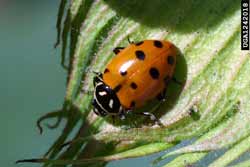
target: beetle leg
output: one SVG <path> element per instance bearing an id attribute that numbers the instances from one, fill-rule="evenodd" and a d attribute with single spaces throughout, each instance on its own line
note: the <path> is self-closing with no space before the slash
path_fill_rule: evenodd
<path id="1" fill-rule="evenodd" d="M 102 73 L 98 73 L 93 79 L 93 83 L 95 87 L 97 83 L 102 82 L 103 82 L 102 77 Z"/>
<path id="2" fill-rule="evenodd" d="M 134 113 L 136 114 L 144 116 L 150 118 L 150 120 L 157 124 L 161 126 L 163 126 L 163 125 L 159 119 L 158 118 L 157 119 L 155 115 L 149 112 L 142 112 L 140 113 Z"/>
<path id="3" fill-rule="evenodd" d="M 83 72 L 88 73 L 93 73 L 98 76 L 102 75 L 100 74 L 102 73 L 94 71 L 91 67 L 87 67 L 87 68 L 83 70 Z"/>
<path id="4" fill-rule="evenodd" d="M 102 77 L 102 73 L 100 72 L 92 71 L 94 74 L 100 77 Z"/>
<path id="5" fill-rule="evenodd" d="M 103 74 L 100 72 L 92 71 L 96 76 L 98 79 L 102 81 Z"/>
<path id="6" fill-rule="evenodd" d="M 124 110 L 122 110 L 119 114 L 120 119 L 123 120 L 125 119 L 125 114 L 126 114 Z"/>
<path id="7" fill-rule="evenodd" d="M 166 87 L 164 90 L 157 95 L 157 99 L 160 101 L 164 102 L 166 99 Z"/>
<path id="8" fill-rule="evenodd" d="M 116 116 L 112 115 L 112 123 L 115 124 L 115 117 Z"/>
<path id="9" fill-rule="evenodd" d="M 134 41 L 131 41 L 129 35 L 127 39 L 129 44 L 134 44 Z"/>
<path id="10" fill-rule="evenodd" d="M 113 49 L 113 52 L 117 55 L 120 51 L 124 49 L 124 47 L 117 47 Z"/>
<path id="11" fill-rule="evenodd" d="M 170 81 L 172 81 L 177 84 L 181 86 L 184 84 L 182 82 L 178 80 L 174 77 L 171 78 L 170 76 L 166 76 L 164 79 L 165 85 L 167 86 L 168 85 Z"/>
<path id="12" fill-rule="evenodd" d="M 184 84 L 180 81 L 178 81 L 174 76 L 172 79 L 173 82 L 181 86 Z"/>

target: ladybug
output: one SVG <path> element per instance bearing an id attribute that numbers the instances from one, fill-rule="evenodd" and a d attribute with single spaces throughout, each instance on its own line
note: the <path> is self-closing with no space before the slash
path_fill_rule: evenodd
<path id="1" fill-rule="evenodd" d="M 116 55 L 107 65 L 103 73 L 97 73 L 93 80 L 94 86 L 93 111 L 98 115 L 103 117 L 109 115 L 113 117 L 117 116 L 124 120 L 126 114 L 145 105 L 149 101 L 156 98 L 161 101 L 165 100 L 166 87 L 173 77 L 175 69 L 178 50 L 171 42 L 162 40 L 145 40 L 137 43 L 128 41 L 130 44 L 126 47 L 116 47 L 113 51 Z M 142 112 L 138 113 L 134 112 L 136 114 L 147 116 L 152 120 L 157 121 L 156 117 L 152 113 L 146 112 Z"/>

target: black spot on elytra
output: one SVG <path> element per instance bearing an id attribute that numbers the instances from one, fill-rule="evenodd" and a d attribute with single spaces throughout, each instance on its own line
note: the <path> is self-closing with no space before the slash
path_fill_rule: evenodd
<path id="1" fill-rule="evenodd" d="M 141 41 L 137 43 L 134 44 L 137 46 L 139 46 L 145 42 Z"/>
<path id="2" fill-rule="evenodd" d="M 145 55 L 143 51 L 139 50 L 138 49 L 135 53 L 137 58 L 140 60 L 144 60 L 145 59 Z"/>
<path id="3" fill-rule="evenodd" d="M 135 101 L 131 101 L 130 108 L 134 108 L 135 106 Z"/>
<path id="4" fill-rule="evenodd" d="M 158 79 L 160 74 L 158 70 L 156 68 L 152 67 L 153 68 L 150 68 L 149 72 L 151 77 L 154 79 Z"/>
<path id="5" fill-rule="evenodd" d="M 127 71 L 120 71 L 120 73 L 123 77 L 124 76 L 127 74 Z"/>
<path id="6" fill-rule="evenodd" d="M 132 89 L 136 89 L 137 88 L 137 84 L 133 82 L 130 84 L 130 85 Z"/>
<path id="7" fill-rule="evenodd" d="M 108 71 L 110 70 L 106 68 L 104 71 L 104 73 L 110 72 Z"/>
<path id="8" fill-rule="evenodd" d="M 169 65 L 173 65 L 175 61 L 173 56 L 168 56 L 167 59 L 167 61 Z"/>
<path id="9" fill-rule="evenodd" d="M 154 41 L 154 46 L 158 48 L 162 48 L 163 46 L 162 42 L 157 40 Z"/>
<path id="10" fill-rule="evenodd" d="M 115 92 L 117 92 L 121 89 L 122 85 L 118 84 L 120 85 L 118 85 L 112 90 Z"/>

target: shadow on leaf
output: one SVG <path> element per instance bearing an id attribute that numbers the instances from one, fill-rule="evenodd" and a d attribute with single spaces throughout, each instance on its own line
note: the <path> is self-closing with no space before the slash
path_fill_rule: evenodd
<path id="1" fill-rule="evenodd" d="M 199 0 L 198 1 L 192 0 L 193 1 L 185 0 L 186 1 L 180 0 L 173 1 L 167 0 L 143 0 L 145 1 L 137 0 L 124 1 L 122 0 L 105 0 L 106 3 L 120 15 L 124 17 L 128 17 L 133 20 L 147 26 L 152 27 L 157 27 L 171 29 L 175 31 L 184 32 L 191 32 L 199 30 L 201 28 L 210 28 L 215 26 L 223 20 L 230 16 L 240 7 L 239 2 L 231 0 L 230 1 L 218 0 L 209 0 L 205 1 Z"/>

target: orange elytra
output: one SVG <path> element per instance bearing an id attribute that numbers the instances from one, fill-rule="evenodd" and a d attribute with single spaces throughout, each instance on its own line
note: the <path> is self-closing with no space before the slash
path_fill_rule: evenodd
<path id="1" fill-rule="evenodd" d="M 107 65 L 103 73 L 98 73 L 94 78 L 94 97 L 93 101 L 94 111 L 97 115 L 104 116 L 108 115 L 117 116 L 123 119 L 126 113 L 130 112 L 137 108 L 139 108 L 149 101 L 155 98 L 161 100 L 165 100 L 165 93 L 169 82 L 172 78 L 175 70 L 176 62 L 176 58 L 179 50 L 171 42 L 162 40 L 145 40 L 137 43 L 131 43 L 126 47 L 117 47 L 112 51 L 116 54 Z M 150 117 L 153 120 L 157 119 L 152 113 L 144 112 L 142 114 Z"/>

